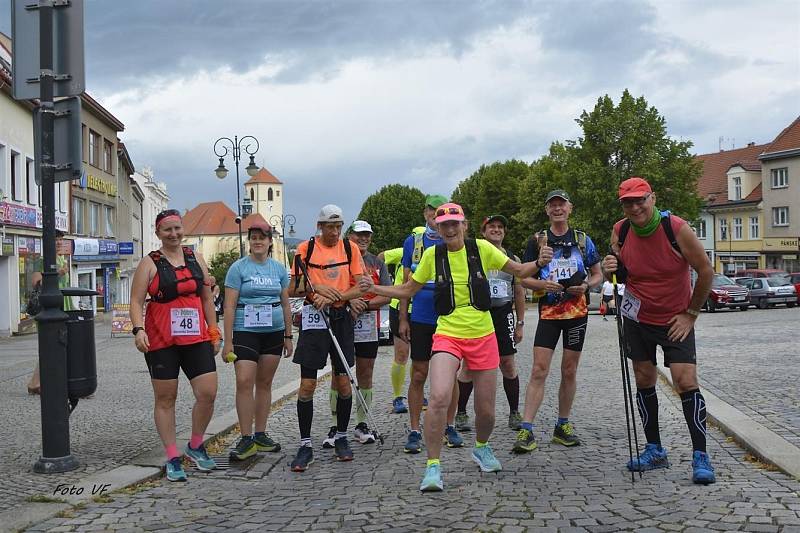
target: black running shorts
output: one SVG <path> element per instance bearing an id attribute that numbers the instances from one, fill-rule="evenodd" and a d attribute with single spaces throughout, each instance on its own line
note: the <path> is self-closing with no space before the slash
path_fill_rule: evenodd
<path id="1" fill-rule="evenodd" d="M 293 362 L 311 369 L 323 369 L 329 357 L 336 375 L 346 374 L 346 370 L 327 329 L 319 329 L 303 330 L 301 324 L 297 345 L 294 353 Z M 329 318 L 331 328 L 350 367 L 354 366 L 354 343 L 353 320 L 348 310 L 343 308 L 331 308 Z"/>
<path id="2" fill-rule="evenodd" d="M 371 341 L 365 342 L 355 343 L 355 354 L 356 358 L 375 359 L 377 358 L 377 356 L 379 345 L 379 341 Z"/>
<path id="3" fill-rule="evenodd" d="M 513 311 L 513 302 L 508 302 L 502 306 L 490 308 L 490 310 L 497 340 L 500 356 L 507 356 L 517 354 L 516 345 L 514 340 L 515 326 L 515 319 Z"/>
<path id="4" fill-rule="evenodd" d="M 668 333 L 670 326 L 659 326 L 639 323 L 623 317 L 623 333 L 628 358 L 635 361 L 650 361 L 657 366 L 656 353 L 656 347 L 661 346 L 664 352 L 664 366 L 668 367 L 672 363 L 685 363 L 696 364 L 695 330 L 692 329 L 687 338 L 679 342 L 669 340 Z"/>
<path id="5" fill-rule="evenodd" d="M 564 349 L 580 352 L 583 346 L 585 338 L 588 320 L 588 316 L 578 318 L 557 320 L 539 319 L 534 340 L 534 346 L 543 347 L 551 349 L 555 348 L 563 331 L 563 345 Z"/>
<path id="6" fill-rule="evenodd" d="M 390 307 L 389 312 L 389 324 L 391 335 L 399 338 L 399 312 L 397 308 Z"/>
<path id="7" fill-rule="evenodd" d="M 242 360 L 246 360 L 258 362 L 260 355 L 276 355 L 281 356 L 283 352 L 285 329 L 280 331 L 265 333 L 260 333 L 241 331 L 234 331 L 233 336 L 233 344 L 234 352 L 237 356 L 237 361 Z"/>
<path id="8" fill-rule="evenodd" d="M 169 380 L 178 379 L 181 368 L 190 381 L 200 375 L 216 371 L 213 349 L 211 342 L 204 342 L 186 345 L 175 345 L 146 353 L 145 358 L 151 378 L 155 380 Z"/>
<path id="9" fill-rule="evenodd" d="M 413 361 L 430 361 L 432 354 L 433 336 L 436 331 L 436 325 L 431 325 L 412 321 L 410 324 L 410 333 L 411 337 L 410 344 L 410 356 Z"/>

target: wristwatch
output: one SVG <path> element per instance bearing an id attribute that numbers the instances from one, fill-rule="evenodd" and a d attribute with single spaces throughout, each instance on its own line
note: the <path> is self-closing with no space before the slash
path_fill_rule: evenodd
<path id="1" fill-rule="evenodd" d="M 516 322 L 516 325 L 519 326 L 524 326 L 524 321 L 522 320 L 520 320 Z"/>
<path id="2" fill-rule="evenodd" d="M 695 317 L 699 317 L 700 316 L 700 312 L 698 310 L 690 309 L 692 308 L 687 308 L 685 312 Z"/>
<path id="3" fill-rule="evenodd" d="M 138 326 L 132 328 L 132 333 L 134 336 L 138 334 L 139 331 L 143 331 L 146 329 L 143 327 L 138 327 Z"/>

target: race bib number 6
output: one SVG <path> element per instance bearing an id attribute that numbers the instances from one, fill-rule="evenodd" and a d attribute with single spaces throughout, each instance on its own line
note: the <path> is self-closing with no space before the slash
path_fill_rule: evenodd
<path id="1" fill-rule="evenodd" d="M 172 336 L 196 336 L 200 335 L 200 323 L 199 310 L 194 308 L 176 308 L 170 310 L 171 314 L 171 332 Z"/>
<path id="2" fill-rule="evenodd" d="M 623 296 L 620 306 L 620 312 L 623 316 L 632 320 L 638 322 L 638 315 L 641 305 L 641 301 L 627 290 L 626 290 Z"/>
<path id="3" fill-rule="evenodd" d="M 492 298 L 507 298 L 509 294 L 508 285 L 505 280 L 497 279 L 490 279 L 490 289 Z"/>
<path id="4" fill-rule="evenodd" d="M 318 310 L 313 305 L 304 305 L 302 312 L 302 330 L 327 329 L 322 315 L 322 311 Z"/>

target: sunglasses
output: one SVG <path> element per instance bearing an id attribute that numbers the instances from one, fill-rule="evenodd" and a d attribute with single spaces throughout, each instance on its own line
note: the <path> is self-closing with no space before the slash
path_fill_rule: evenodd
<path id="1" fill-rule="evenodd" d="M 438 208 L 436 212 L 436 217 L 447 215 L 463 215 L 461 209 L 454 207 L 450 207 L 446 208 Z"/>
<path id="2" fill-rule="evenodd" d="M 631 208 L 629 207 L 638 206 L 636 207 L 642 206 L 651 195 L 650 192 L 644 196 L 640 198 L 625 198 L 620 200 L 621 205 L 626 208 Z"/>

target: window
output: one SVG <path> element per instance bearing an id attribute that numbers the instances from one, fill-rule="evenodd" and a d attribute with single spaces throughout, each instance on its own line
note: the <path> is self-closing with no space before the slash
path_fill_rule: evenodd
<path id="1" fill-rule="evenodd" d="M 81 142 L 82 148 L 83 162 L 87 162 L 86 153 L 86 144 L 87 146 L 86 140 L 87 136 L 86 131 L 87 129 L 85 124 L 82 124 L 81 129 Z"/>
<path id="2" fill-rule="evenodd" d="M 100 205 L 90 201 L 90 209 L 89 230 L 89 234 L 93 236 L 99 235 L 98 234 L 99 225 Z"/>
<path id="3" fill-rule="evenodd" d="M 72 199 L 72 210 L 71 214 L 72 228 L 72 233 L 80 235 L 85 234 L 85 223 L 84 214 L 85 200 L 74 197 Z"/>
<path id="4" fill-rule="evenodd" d="M 773 226 L 789 226 L 789 207 L 773 207 L 772 210 Z"/>
<path id="5" fill-rule="evenodd" d="M 273 190 L 270 186 L 270 188 L 268 188 L 268 193 L 267 198 L 268 196 L 268 201 L 272 201 L 273 199 Z"/>
<path id="6" fill-rule="evenodd" d="M 253 201 L 254 201 L 254 196 L 255 196 L 254 192 L 254 188 L 251 188 L 250 191 L 250 200 Z"/>
<path id="7" fill-rule="evenodd" d="M 757 216 L 749 218 L 749 237 L 751 240 L 759 238 L 759 220 Z"/>
<path id="8" fill-rule="evenodd" d="M 114 232 L 113 228 L 114 224 L 114 208 L 109 206 L 104 206 L 105 214 L 105 232 L 106 236 L 110 237 L 114 237 Z"/>
<path id="9" fill-rule="evenodd" d="M 695 229 L 696 234 L 699 240 L 700 239 L 706 239 L 706 235 L 707 229 L 705 220 L 701 220 L 697 222 Z"/>
<path id="10" fill-rule="evenodd" d="M 100 158 L 100 135 L 92 130 L 89 130 L 89 163 L 96 167 L 100 166 L 99 156 Z"/>
<path id="11" fill-rule="evenodd" d="M 784 168 L 771 169 L 771 188 L 783 188 L 788 187 L 788 168 L 784 167 Z"/>
<path id="12" fill-rule="evenodd" d="M 736 216 L 733 220 L 733 240 L 742 240 L 743 229 L 742 218 Z"/>
<path id="13" fill-rule="evenodd" d="M 280 190 L 278 190 L 276 189 L 275 193 L 276 197 L 279 197 L 280 195 Z"/>
<path id="14" fill-rule="evenodd" d="M 742 181 L 740 176 L 735 176 L 737 177 L 733 177 L 733 188 L 734 196 L 733 200 L 742 200 Z"/>
<path id="15" fill-rule="evenodd" d="M 723 241 L 728 239 L 728 228 L 727 219 L 720 219 L 719 224 L 719 240 Z"/>
<path id="16" fill-rule="evenodd" d="M 10 194 L 12 200 L 20 200 L 17 187 L 18 175 L 18 169 L 17 167 L 19 158 L 19 154 L 12 151 L 11 154 L 11 164 L 10 171 L 11 181 L 10 185 L 11 189 L 11 196 Z"/>
<path id="17" fill-rule="evenodd" d="M 25 195 L 28 204 L 35 205 L 38 199 L 38 195 L 35 190 L 36 186 L 33 177 L 34 169 L 33 167 L 34 163 L 31 159 L 26 159 L 26 164 L 25 169 L 26 173 L 25 186 Z"/>
<path id="18" fill-rule="evenodd" d="M 107 140 L 104 141 L 103 158 L 103 170 L 109 173 L 112 173 L 112 162 L 113 144 Z"/>

